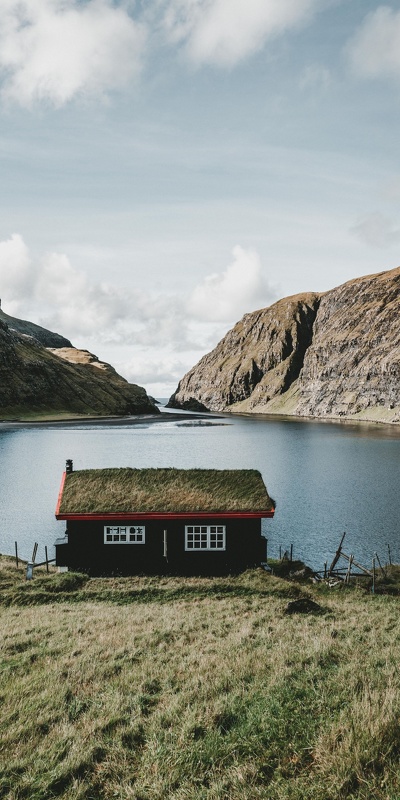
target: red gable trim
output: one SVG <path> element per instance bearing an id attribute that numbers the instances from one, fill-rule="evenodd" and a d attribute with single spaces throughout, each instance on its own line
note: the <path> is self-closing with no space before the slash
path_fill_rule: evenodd
<path id="1" fill-rule="evenodd" d="M 58 513 L 59 505 L 56 511 L 56 518 L 59 520 L 82 521 L 104 521 L 157 520 L 195 520 L 236 519 L 253 519 L 270 518 L 274 516 L 274 510 L 269 511 L 247 512 L 204 512 L 170 513 L 154 512 L 142 513 L 133 511 L 129 513 L 108 513 L 100 514 L 96 513 L 88 514 L 76 514 L 70 513 L 62 514 Z"/>
<path id="2" fill-rule="evenodd" d="M 62 478 L 59 492 L 58 497 L 55 514 L 57 519 L 63 518 L 59 516 L 59 511 L 65 482 L 66 478 L 66 472 L 64 472 L 62 476 Z"/>

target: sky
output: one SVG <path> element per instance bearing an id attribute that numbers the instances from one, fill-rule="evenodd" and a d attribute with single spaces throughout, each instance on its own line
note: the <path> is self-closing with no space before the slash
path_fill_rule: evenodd
<path id="1" fill-rule="evenodd" d="M 169 397 L 184 373 L 209 351 L 243 314 L 268 305 L 285 296 L 306 291 L 325 291 L 355 277 L 397 267 L 400 263 L 400 1 L 381 3 L 369 0 L 0 0 L 0 297 L 3 310 L 66 335 L 75 346 L 90 350 L 156 397 Z"/>

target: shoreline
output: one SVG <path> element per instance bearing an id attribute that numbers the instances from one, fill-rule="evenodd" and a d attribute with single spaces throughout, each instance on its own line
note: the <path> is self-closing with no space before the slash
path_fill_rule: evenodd
<path id="1" fill-rule="evenodd" d="M 274 422 L 287 422 L 321 424 L 328 424 L 344 428 L 354 427 L 358 429 L 371 428 L 378 430 L 388 429 L 392 435 L 400 435 L 400 423 L 381 420 L 353 418 L 349 416 L 333 416 L 326 417 L 279 413 L 241 412 L 225 410 L 218 412 L 194 412 L 182 409 L 166 410 L 162 408 L 159 414 L 147 414 L 120 416 L 76 416 L 56 418 L 53 416 L 27 419 L 19 418 L 4 420 L 0 419 L 0 430 L 26 429 L 57 428 L 61 427 L 76 428 L 89 426 L 116 426 L 131 427 L 158 423 L 203 420 L 202 421 L 241 418 L 259 421 Z"/>
<path id="2" fill-rule="evenodd" d="M 250 419 L 257 419 L 269 421 L 277 420 L 284 421 L 325 423 L 343 425 L 360 425 L 387 426 L 391 428 L 400 430 L 400 422 L 395 422 L 370 418 L 360 418 L 349 416 L 329 416 L 303 415 L 268 412 L 264 413 L 260 412 L 245 412 L 225 411 L 225 410 L 218 413 L 231 417 L 244 417 Z M 208 412 L 212 414 L 217 412 Z"/>
<path id="3" fill-rule="evenodd" d="M 192 420 L 212 418 L 215 419 L 222 419 L 221 415 L 209 413 L 193 412 L 181 411 L 177 410 L 173 412 L 162 412 L 159 414 L 149 414 L 125 416 L 101 416 L 67 417 L 59 419 L 52 417 L 36 419 L 25 419 L 19 418 L 7 420 L 0 420 L 0 430 L 4 429 L 25 428 L 43 428 L 67 426 L 68 427 L 77 427 L 90 425 L 95 426 L 108 425 L 106 426 L 121 425 L 127 427 L 143 424 L 150 424 L 167 421 L 174 422 L 184 420 Z"/>

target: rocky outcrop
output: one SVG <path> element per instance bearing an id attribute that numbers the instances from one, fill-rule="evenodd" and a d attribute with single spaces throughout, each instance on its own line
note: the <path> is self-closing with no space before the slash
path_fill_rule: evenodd
<path id="1" fill-rule="evenodd" d="M 305 353 L 311 342 L 313 325 L 320 300 L 317 294 L 310 293 L 292 297 L 279 301 L 269 308 L 248 314 L 228 333 L 212 352 L 202 358 L 198 364 L 184 377 L 169 402 L 170 407 L 189 407 L 188 404 L 200 403 L 204 409 L 216 411 L 225 410 L 246 401 L 248 410 L 261 402 L 267 403 L 277 395 L 282 395 L 298 377 L 303 363 Z"/>
<path id="2" fill-rule="evenodd" d="M 31 335 L 19 334 L 16 329 L 11 330 L 0 318 L 0 419 L 28 418 L 37 415 L 49 416 L 60 415 L 119 415 L 149 413 L 158 414 L 159 410 L 148 397 L 144 389 L 123 379 L 111 366 L 98 361 L 96 357 L 86 351 L 79 351 L 71 347 L 52 350 L 43 346 Z M 70 358 L 65 357 L 67 350 Z"/>
<path id="3" fill-rule="evenodd" d="M 184 376 L 169 403 L 170 407 L 182 407 L 189 402 L 198 402 L 209 410 L 249 413 L 274 413 L 324 417 L 344 417 L 392 422 L 400 422 L 400 336 L 399 315 L 400 273 L 398 269 L 354 280 L 321 295 L 309 293 L 287 298 L 266 309 L 248 314 L 227 334 L 217 347 Z"/>

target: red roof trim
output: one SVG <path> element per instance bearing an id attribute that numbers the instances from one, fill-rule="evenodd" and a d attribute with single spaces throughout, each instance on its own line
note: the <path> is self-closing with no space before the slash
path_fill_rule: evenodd
<path id="1" fill-rule="evenodd" d="M 59 511 L 65 482 L 66 478 L 66 472 L 64 472 L 62 476 L 62 478 L 59 492 L 58 497 L 55 514 L 57 519 L 59 519 Z"/>
<path id="2" fill-rule="evenodd" d="M 250 519 L 270 518 L 274 516 L 274 510 L 269 511 L 247 512 L 205 512 L 169 513 L 155 512 L 141 513 L 133 511 L 129 513 L 79 514 L 62 514 L 58 513 L 59 506 L 57 506 L 56 517 L 59 520 L 82 521 L 118 521 L 141 520 L 180 520 L 227 519 L 243 518 Z"/>

